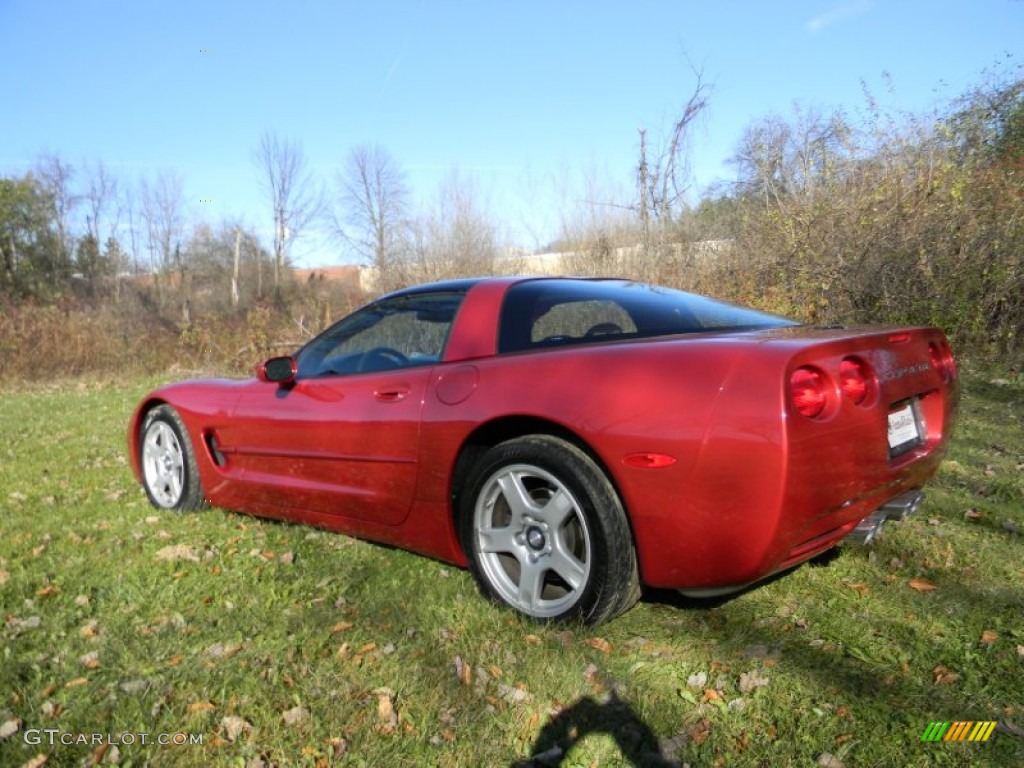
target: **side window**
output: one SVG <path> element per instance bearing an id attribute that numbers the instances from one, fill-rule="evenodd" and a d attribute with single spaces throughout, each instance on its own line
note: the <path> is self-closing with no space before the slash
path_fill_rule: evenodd
<path id="1" fill-rule="evenodd" d="M 342 375 L 391 370 L 436 363 L 440 360 L 457 310 L 463 298 L 462 294 L 443 293 L 403 296 L 373 304 L 340 321 L 307 344 L 298 354 L 298 374 L 300 378 Z"/>
<path id="2" fill-rule="evenodd" d="M 530 332 L 530 344 L 556 343 L 614 337 L 626 334 L 635 334 L 637 329 L 633 320 L 621 305 L 611 300 L 578 300 L 555 304 L 535 317 Z"/>

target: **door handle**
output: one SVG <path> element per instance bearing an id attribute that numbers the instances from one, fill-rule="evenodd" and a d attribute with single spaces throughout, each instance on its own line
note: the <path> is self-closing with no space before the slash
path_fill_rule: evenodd
<path id="1" fill-rule="evenodd" d="M 376 390 L 374 393 L 374 397 L 377 401 L 386 403 L 391 402 L 397 402 L 402 400 L 409 394 L 410 388 L 406 386 L 401 386 L 392 388 Z"/>

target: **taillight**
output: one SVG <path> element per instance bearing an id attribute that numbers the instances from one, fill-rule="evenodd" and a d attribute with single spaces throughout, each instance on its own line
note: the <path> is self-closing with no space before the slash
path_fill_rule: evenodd
<path id="1" fill-rule="evenodd" d="M 873 382 L 873 376 L 869 367 L 866 363 L 856 358 L 847 357 L 840 364 L 840 387 L 845 396 L 855 404 L 860 405 L 867 401 L 872 390 Z"/>
<path id="2" fill-rule="evenodd" d="M 821 416 L 829 405 L 830 383 L 826 375 L 818 369 L 808 366 L 804 366 L 793 372 L 789 380 L 790 395 L 794 406 L 798 412 L 809 418 L 816 418 Z"/>
<path id="3" fill-rule="evenodd" d="M 951 382 L 956 376 L 956 367 L 951 350 L 947 344 L 940 345 L 934 341 L 929 344 L 930 361 L 933 368 L 947 382 Z"/>

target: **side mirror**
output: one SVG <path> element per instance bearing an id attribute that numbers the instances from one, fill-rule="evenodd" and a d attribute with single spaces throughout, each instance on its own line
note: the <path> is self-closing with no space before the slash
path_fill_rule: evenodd
<path id="1" fill-rule="evenodd" d="M 282 386 L 287 386 L 294 383 L 297 373 L 297 364 L 294 358 L 290 356 L 280 356 L 268 359 L 257 367 L 256 374 L 259 380 L 270 383 L 277 383 Z"/>

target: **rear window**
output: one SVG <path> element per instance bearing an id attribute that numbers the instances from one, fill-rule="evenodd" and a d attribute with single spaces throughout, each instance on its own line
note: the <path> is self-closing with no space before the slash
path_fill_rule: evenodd
<path id="1" fill-rule="evenodd" d="M 648 285 L 615 280 L 544 279 L 526 281 L 510 288 L 503 304 L 499 336 L 499 354 L 537 348 L 723 330 L 749 330 L 797 325 L 793 321 L 689 293 Z"/>

